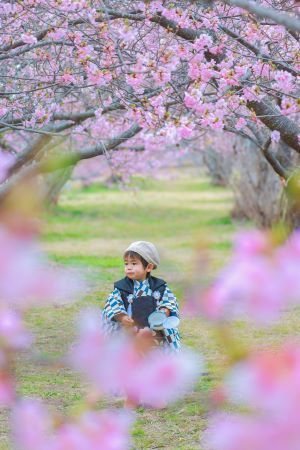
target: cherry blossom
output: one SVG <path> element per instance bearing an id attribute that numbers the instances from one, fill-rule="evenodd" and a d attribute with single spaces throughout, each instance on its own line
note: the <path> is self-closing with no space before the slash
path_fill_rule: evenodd
<path id="1" fill-rule="evenodd" d="M 210 428 L 207 430 L 205 439 L 207 446 L 210 450 L 239 450 L 242 448 L 246 450 L 296 450 L 299 446 L 300 435 L 299 432 L 299 417 L 288 416 L 282 416 L 280 419 L 264 417 L 246 417 L 231 414 L 233 415 L 222 415 L 216 416 Z"/>
<path id="2" fill-rule="evenodd" d="M 285 344 L 285 345 L 278 349 L 263 350 L 251 353 L 248 358 L 234 365 L 225 380 L 224 386 L 227 396 L 232 402 L 247 408 L 251 413 L 239 414 L 218 414 L 212 420 L 209 428 L 205 434 L 211 450 L 237 450 L 241 448 L 256 450 L 294 450 L 299 447 L 300 437 L 299 427 L 300 421 L 299 396 L 299 362 L 300 348 L 298 344 Z"/>
<path id="3" fill-rule="evenodd" d="M 214 130 L 218 132 L 229 126 L 233 132 L 248 134 L 248 123 L 255 123 L 259 130 L 280 133 L 281 139 L 298 152 L 297 127 L 299 108 L 297 101 L 298 42 L 283 28 L 275 23 L 259 26 L 254 25 L 250 16 L 241 9 L 216 2 L 212 9 L 203 9 L 200 4 L 191 1 L 183 8 L 180 2 L 134 2 L 120 4 L 117 0 L 112 0 L 106 8 L 98 1 L 92 7 L 85 1 L 71 2 L 67 0 L 59 2 L 26 0 L 13 5 L 6 2 L 0 13 L 3 26 L 1 57 L 5 63 L 1 89 L 5 94 L 0 101 L 0 112 L 5 118 L 0 124 L 0 129 L 6 129 L 5 140 L 0 143 L 0 147 L 9 145 L 16 154 L 26 152 L 25 136 L 47 126 L 55 133 L 66 133 L 65 150 L 72 146 L 79 160 L 101 155 L 101 146 L 96 145 L 99 139 L 114 150 L 123 146 L 110 140 L 127 130 L 135 123 L 140 125 L 132 136 L 121 139 L 129 140 L 130 147 L 135 140 L 140 148 L 146 140 L 165 134 L 164 144 L 168 146 L 167 136 L 171 133 L 176 137 L 175 145 L 186 147 L 185 139 L 196 136 L 204 131 Z M 132 160 L 136 157 L 134 151 L 130 156 L 123 152 L 117 157 L 120 163 L 123 154 L 123 166 L 130 165 L 130 173 L 134 173 Z M 103 108 L 102 126 L 95 127 L 93 111 Z M 161 142 L 152 149 L 153 159 L 161 161 Z M 143 164 L 139 164 L 139 170 L 150 170 L 146 155 Z M 111 110 L 103 109 L 104 105 L 108 106 L 109 98 L 114 106 Z M 15 77 L 15 64 L 20 62 L 20 72 Z M 187 122 L 196 124 L 192 135 Z M 278 121 L 275 127 L 275 118 L 282 113 L 282 119 Z M 277 111 L 270 111 L 266 105 L 272 105 Z M 55 142 L 58 137 L 54 134 L 51 139 Z M 154 104 L 159 97 L 159 107 Z M 21 16 L 23 21 L 13 19 Z M 264 23 L 260 17 L 257 24 Z M 278 44 L 270 46 L 272 40 Z M 222 107 L 217 106 L 222 99 Z M 45 23 L 52 24 L 45 28 Z"/>
<path id="4" fill-rule="evenodd" d="M 74 296 L 76 292 L 80 292 L 83 286 L 76 282 L 69 272 L 58 270 L 48 265 L 35 240 L 30 240 L 25 236 L 18 236 L 10 232 L 4 228 L 0 228 L 1 255 L 0 260 L 0 291 L 1 303 L 6 304 L 13 304 L 23 309 L 46 300 L 59 301 L 70 299 Z M 18 283 L 14 282 L 17 278 Z M 17 320 L 16 316 L 13 320 Z"/>
<path id="5" fill-rule="evenodd" d="M 276 71 L 274 75 L 274 78 L 276 82 L 276 87 L 283 92 L 287 94 L 291 92 L 293 89 L 293 78 L 291 74 L 285 71 Z"/>
<path id="6" fill-rule="evenodd" d="M 25 34 L 21 34 L 21 39 L 22 39 L 24 43 L 29 44 L 33 44 L 37 42 L 37 40 L 35 36 L 33 35 L 27 34 L 23 33 Z"/>
<path id="7" fill-rule="evenodd" d="M 29 346 L 32 342 L 32 338 L 29 332 L 25 328 L 21 317 L 18 312 L 7 308 L 2 306 L 0 317 L 0 332 L 1 348 L 12 349 L 16 350 L 25 348 Z"/>
<path id="8" fill-rule="evenodd" d="M 135 340 L 123 335 L 113 338 L 107 338 L 105 332 L 105 324 L 101 325 L 99 313 L 87 310 L 81 315 L 79 341 L 72 351 L 70 356 L 73 366 L 88 377 L 100 391 L 110 395 L 116 394 L 127 396 L 138 403 L 142 402 L 149 406 L 156 406 L 161 400 L 171 402 L 181 396 L 192 384 L 201 370 L 202 362 L 200 357 L 198 364 L 194 356 L 185 351 L 178 354 L 167 354 L 161 350 L 152 350 L 142 356 L 136 348 Z"/>
<path id="9" fill-rule="evenodd" d="M 299 303 L 300 295 L 300 285 L 296 274 L 299 269 L 300 260 L 299 245 L 300 234 L 297 230 L 288 238 L 286 242 L 280 245 L 273 244 L 271 235 L 266 232 L 253 231 L 240 234 L 236 239 L 232 260 L 216 279 L 215 283 L 200 296 L 199 307 L 202 312 L 213 320 L 236 317 L 248 318 L 259 324 L 268 324 L 279 318 L 282 311 L 286 306 Z"/>
<path id="10" fill-rule="evenodd" d="M 236 403 L 242 404 L 273 414 L 291 414 L 292 412 L 299 415 L 300 411 L 298 406 L 299 402 L 300 389 L 299 382 L 300 358 L 300 347 L 296 344 L 286 344 L 279 349 L 268 349 L 251 353 L 246 360 L 236 364 L 229 373 L 225 381 L 225 384 L 229 398 Z"/>
<path id="11" fill-rule="evenodd" d="M 129 431 L 133 419 L 132 415 L 124 411 L 114 411 L 88 412 L 84 413 L 78 418 L 74 418 L 73 421 L 64 422 L 55 427 L 55 417 L 51 415 L 40 401 L 28 399 L 23 399 L 14 407 L 12 418 L 13 435 L 15 446 L 23 450 L 80 450 L 84 449 L 95 450 L 102 448 L 109 450 L 124 450 L 130 448 L 130 436 Z"/>

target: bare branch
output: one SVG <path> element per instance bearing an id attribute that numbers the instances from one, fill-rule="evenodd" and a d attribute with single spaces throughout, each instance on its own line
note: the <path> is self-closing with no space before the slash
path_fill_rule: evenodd
<path id="1" fill-rule="evenodd" d="M 20 56 L 30 51 L 35 49 L 40 48 L 47 46 L 55 45 L 74 46 L 74 45 L 68 42 L 64 41 L 44 41 L 33 44 L 27 45 L 19 50 L 18 50 L 14 52 L 2 55 L 0 55 L 0 61 L 3 60 L 9 59 Z"/>

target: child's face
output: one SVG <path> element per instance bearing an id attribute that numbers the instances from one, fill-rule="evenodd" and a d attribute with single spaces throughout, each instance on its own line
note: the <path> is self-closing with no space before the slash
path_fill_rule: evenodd
<path id="1" fill-rule="evenodd" d="M 145 269 L 142 263 L 138 258 L 132 257 L 127 257 L 125 258 L 124 259 L 125 269 L 125 273 L 127 277 L 133 280 L 142 281 L 146 279 L 147 275 L 153 268 L 153 264 L 149 263 L 147 267 Z"/>

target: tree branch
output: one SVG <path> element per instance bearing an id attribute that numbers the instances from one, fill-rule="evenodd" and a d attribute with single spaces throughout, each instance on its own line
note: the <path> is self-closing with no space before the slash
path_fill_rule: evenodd
<path id="1" fill-rule="evenodd" d="M 298 76 L 300 72 L 292 67 L 286 64 L 279 61 L 273 60 L 269 55 L 262 53 L 261 52 L 257 47 L 247 41 L 231 30 L 226 27 L 222 26 L 219 26 L 220 30 L 221 30 L 226 34 L 231 37 L 237 42 L 241 44 L 241 45 L 249 50 L 262 60 L 268 62 L 270 62 L 278 68 L 278 69 L 286 71 L 290 73 L 295 76 Z"/>
<path id="2" fill-rule="evenodd" d="M 244 0 L 221 0 L 225 3 L 232 6 L 236 6 L 246 10 L 254 14 L 259 17 L 263 18 L 267 18 L 280 25 L 283 25 L 287 29 L 296 32 L 300 32 L 300 20 L 285 13 L 281 11 L 270 8 L 265 7 L 254 1 Z"/>
<path id="3" fill-rule="evenodd" d="M 41 174 L 50 173 L 76 164 L 81 160 L 92 158 L 106 153 L 107 151 L 114 150 L 120 145 L 140 132 L 143 128 L 138 125 L 134 124 L 127 130 L 114 138 L 110 139 L 106 144 L 102 142 L 93 147 L 76 151 L 71 153 L 59 154 L 50 155 L 38 162 L 35 162 L 22 168 L 22 170 L 11 176 L 0 188 L 0 203 L 14 187 L 28 177 L 32 177 Z M 40 136 L 39 140 L 45 139 L 45 136 Z"/>
<path id="4" fill-rule="evenodd" d="M 256 115 L 259 119 L 264 125 L 271 130 L 276 130 L 280 132 L 281 138 L 285 143 L 299 153 L 300 153 L 300 141 L 299 143 L 300 128 L 297 123 L 291 120 L 287 116 L 283 116 L 278 108 L 272 106 L 272 104 L 266 99 L 260 101 L 247 101 L 247 107 L 251 110 L 255 111 Z"/>
<path id="5" fill-rule="evenodd" d="M 275 157 L 269 150 L 271 143 L 272 142 L 270 136 L 266 141 L 263 146 L 260 147 L 262 154 L 272 167 L 275 172 L 282 178 L 286 180 L 288 179 L 289 174 Z"/>
<path id="6" fill-rule="evenodd" d="M 53 158 L 51 155 L 43 160 L 40 169 L 40 173 L 52 172 L 52 171 L 73 165 L 82 160 L 91 158 L 105 154 L 108 151 L 116 149 L 120 145 L 140 132 L 143 128 L 138 125 L 134 123 L 129 129 L 122 133 L 118 136 L 107 141 L 106 145 L 101 141 L 96 145 L 92 147 L 84 149 L 78 150 L 74 152 L 57 157 Z"/>

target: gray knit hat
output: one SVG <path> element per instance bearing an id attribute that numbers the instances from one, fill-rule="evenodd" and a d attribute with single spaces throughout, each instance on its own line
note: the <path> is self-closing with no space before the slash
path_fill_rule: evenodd
<path id="1" fill-rule="evenodd" d="M 132 243 L 131 243 L 127 249 L 126 248 L 125 253 L 129 251 L 132 251 L 137 253 L 145 259 L 148 263 L 152 263 L 155 269 L 159 264 L 160 260 L 159 254 L 155 246 L 151 242 L 145 241 L 136 241 Z"/>

